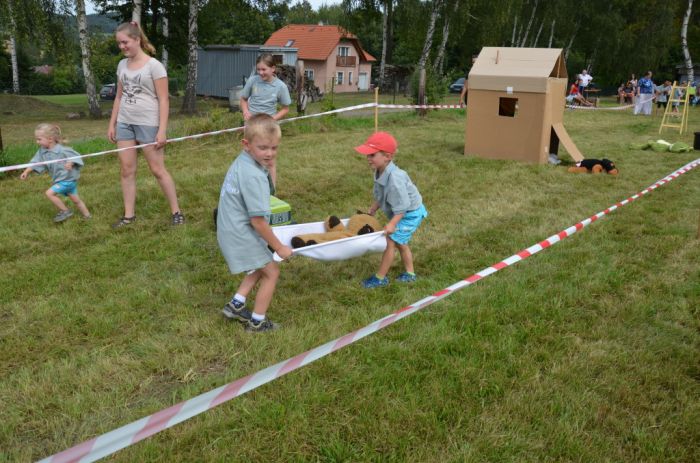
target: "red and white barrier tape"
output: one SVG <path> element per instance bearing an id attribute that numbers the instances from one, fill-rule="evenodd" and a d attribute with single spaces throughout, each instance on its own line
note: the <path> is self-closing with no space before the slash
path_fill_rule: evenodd
<path id="1" fill-rule="evenodd" d="M 153 142 L 125 148 L 120 148 L 72 157 L 41 162 L 21 164 L 10 166 L 0 167 L 0 173 L 10 171 L 29 168 L 36 166 L 68 161 L 76 159 L 92 157 L 134 149 L 157 145 Z M 356 110 L 375 107 L 376 103 L 368 103 L 357 105 L 315 114 L 284 119 L 279 123 L 286 123 L 299 120 Z M 202 138 L 204 137 L 239 131 L 243 131 L 243 127 L 236 127 L 176 138 L 166 140 L 166 143 L 172 143 Z"/>
<path id="2" fill-rule="evenodd" d="M 700 158 L 687 164 L 640 192 L 560 232 L 452 285 L 399 310 L 362 328 L 308 351 L 208 392 L 158 412 L 44 459 L 39 463 L 91 462 L 107 456 L 188 419 L 200 414 L 313 362 L 386 327 L 474 283 L 539 252 L 559 242 L 615 210 L 635 200 L 700 165 Z"/>
<path id="3" fill-rule="evenodd" d="M 611 111 L 630 109 L 628 108 L 634 107 L 638 104 L 644 104 L 657 98 L 653 95 L 651 98 L 641 102 L 621 106 L 611 107 L 597 107 L 591 106 L 575 105 L 567 104 L 566 107 L 570 109 L 598 110 L 613 110 Z"/>
<path id="4" fill-rule="evenodd" d="M 455 105 L 408 105 L 386 104 L 377 104 L 377 107 L 383 109 L 462 109 L 465 107 L 459 104 Z"/>

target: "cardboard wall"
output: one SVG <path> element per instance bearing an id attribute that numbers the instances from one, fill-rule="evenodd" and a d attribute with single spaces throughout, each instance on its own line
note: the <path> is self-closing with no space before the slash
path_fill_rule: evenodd
<path id="1" fill-rule="evenodd" d="M 465 154 L 494 159 L 514 160 L 537 163 L 546 162 L 546 156 L 540 153 L 540 147 L 544 142 L 545 124 L 547 133 L 546 140 L 548 145 L 551 124 L 546 124 L 550 119 L 543 116 L 550 110 L 545 93 L 508 93 L 500 91 L 470 89 L 467 114 Z M 513 117 L 499 116 L 499 106 L 500 98 L 518 98 L 517 114 Z"/>

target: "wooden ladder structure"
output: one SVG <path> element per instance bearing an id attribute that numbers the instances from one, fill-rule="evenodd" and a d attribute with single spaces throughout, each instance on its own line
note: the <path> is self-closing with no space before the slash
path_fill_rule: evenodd
<path id="1" fill-rule="evenodd" d="M 664 127 L 679 129 L 679 133 L 682 134 L 687 131 L 689 100 L 689 95 L 686 87 L 679 85 L 674 80 L 670 94 L 668 97 L 666 106 L 664 112 L 659 130 L 660 135 Z M 674 103 L 682 110 L 677 113 L 673 112 Z M 683 87 L 683 94 L 680 98 L 676 96 L 678 92 Z"/>

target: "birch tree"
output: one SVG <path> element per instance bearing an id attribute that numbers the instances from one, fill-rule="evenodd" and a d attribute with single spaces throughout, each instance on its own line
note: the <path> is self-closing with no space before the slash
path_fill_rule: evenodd
<path id="1" fill-rule="evenodd" d="M 435 27 L 439 10 L 441 4 L 441 0 L 434 0 L 433 6 L 428 27 L 424 44 L 418 64 L 418 69 L 421 70 L 425 69 L 425 66 L 429 56 L 435 31 Z"/>
<path id="2" fill-rule="evenodd" d="M 142 0 L 132 0 L 133 4 L 132 17 L 132 21 L 137 23 L 137 24 L 141 25 L 142 11 Z"/>
<path id="3" fill-rule="evenodd" d="M 167 12 L 164 12 L 162 19 L 163 48 L 162 50 L 161 61 L 166 70 L 168 69 L 168 61 L 169 57 L 168 52 L 169 25 L 169 21 L 168 19 Z"/>
<path id="4" fill-rule="evenodd" d="M 455 2 L 452 10 L 452 14 L 447 13 L 447 6 L 445 9 L 445 15 L 442 34 L 442 39 L 438 51 L 436 60 L 434 64 L 434 70 L 438 75 L 442 75 L 444 62 L 445 51 L 448 40 L 450 28 L 450 21 L 451 17 L 456 16 L 459 6 L 459 0 L 455 0 Z"/>
<path id="5" fill-rule="evenodd" d="M 394 0 L 385 0 L 383 5 L 382 26 L 382 48 L 380 65 L 379 78 L 379 88 L 382 89 L 384 84 L 385 71 L 386 67 L 387 50 L 388 32 L 388 25 L 389 17 L 388 19 L 389 2 L 392 2 Z"/>
<path id="6" fill-rule="evenodd" d="M 555 19 L 552 20 L 552 21 L 550 37 L 549 36 L 548 48 L 551 48 L 552 46 L 554 36 L 555 24 Z"/>
<path id="7" fill-rule="evenodd" d="M 17 56 L 16 35 L 17 37 L 17 24 L 14 15 L 13 0 L 8 0 L 7 7 L 10 26 L 9 46 L 9 50 L 11 61 L 12 72 L 13 92 L 15 94 L 20 94 L 19 75 L 19 70 Z"/>
<path id="8" fill-rule="evenodd" d="M 88 100 L 89 110 L 90 114 L 93 118 L 97 118 L 101 117 L 100 107 L 95 87 L 95 83 L 90 61 L 90 49 L 85 4 L 84 0 L 76 0 L 76 10 L 82 66 Z"/>
<path id="9" fill-rule="evenodd" d="M 692 12 L 693 0 L 688 0 L 688 4 L 683 20 L 681 30 L 681 46 L 682 50 L 689 84 L 695 82 L 694 74 L 694 70 L 688 46 L 687 39 L 687 33 L 688 25 Z"/>
<path id="10" fill-rule="evenodd" d="M 529 21 L 525 30 L 524 36 L 523 37 L 519 44 L 520 47 L 524 47 L 527 41 L 527 40 L 529 33 L 531 27 L 535 16 L 538 4 L 538 0 L 535 0 L 535 1 L 531 14 Z"/>
<path id="11" fill-rule="evenodd" d="M 187 78 L 185 92 L 182 109 L 182 112 L 188 114 L 194 114 L 196 110 L 196 94 L 197 72 L 197 57 L 198 35 L 198 29 L 197 20 L 200 7 L 200 0 L 189 0 L 188 35 L 188 53 Z"/>

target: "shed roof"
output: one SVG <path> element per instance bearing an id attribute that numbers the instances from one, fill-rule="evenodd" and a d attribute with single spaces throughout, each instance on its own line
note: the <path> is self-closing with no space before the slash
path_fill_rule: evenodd
<path id="1" fill-rule="evenodd" d="M 505 91 L 510 87 L 514 91 L 537 93 L 547 93 L 547 82 L 549 78 L 568 78 L 561 49 L 535 48 L 483 47 L 469 74 L 469 89 Z"/>
<path id="2" fill-rule="evenodd" d="M 339 26 L 333 25 L 288 25 L 276 31 L 269 37 L 265 43 L 266 46 L 278 46 L 282 47 L 288 44 L 299 49 L 299 59 L 318 60 L 326 60 L 331 53 L 339 43 L 342 38 L 353 42 L 358 52 L 361 61 L 376 61 L 376 59 L 364 50 L 361 46 L 357 37 Z"/>

